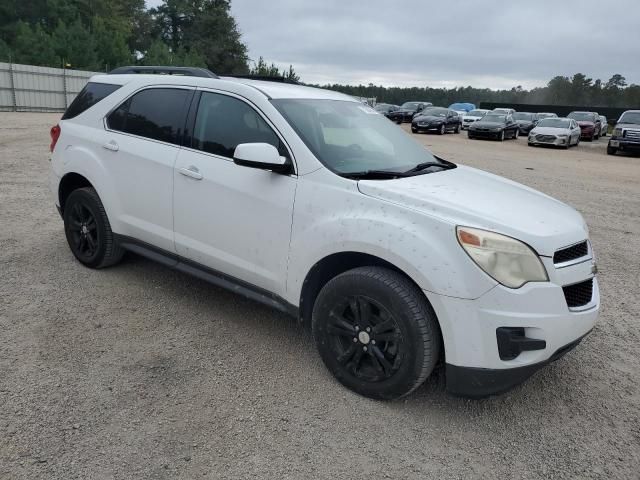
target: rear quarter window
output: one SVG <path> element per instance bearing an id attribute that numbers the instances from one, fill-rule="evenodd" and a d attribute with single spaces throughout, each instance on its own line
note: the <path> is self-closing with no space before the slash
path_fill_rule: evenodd
<path id="1" fill-rule="evenodd" d="M 62 121 L 73 118 L 79 115 L 102 100 L 121 87 L 121 85 L 108 84 L 104 83 L 89 82 L 80 92 L 67 109 L 62 117 Z"/>

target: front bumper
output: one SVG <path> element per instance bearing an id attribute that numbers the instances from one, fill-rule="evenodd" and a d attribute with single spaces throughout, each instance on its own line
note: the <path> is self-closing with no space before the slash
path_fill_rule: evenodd
<path id="1" fill-rule="evenodd" d="M 596 133 L 595 129 L 588 130 L 586 129 L 581 129 L 581 131 L 580 135 L 581 139 L 594 139 L 595 137 L 595 133 Z"/>
<path id="2" fill-rule="evenodd" d="M 442 124 L 421 124 L 413 122 L 412 125 L 412 129 L 418 131 L 418 132 L 423 131 L 437 131 L 441 128 Z"/>
<path id="3" fill-rule="evenodd" d="M 616 148 L 620 150 L 631 151 L 640 151 L 640 141 L 629 140 L 623 137 L 617 137 L 609 139 L 608 146 L 612 148 Z"/>
<path id="4" fill-rule="evenodd" d="M 512 386 L 519 382 L 504 381 L 505 377 L 523 380 L 541 367 L 553 360 L 557 353 L 586 335 L 594 326 L 599 313 L 600 301 L 597 279 L 592 272 L 594 263 L 591 258 L 565 268 L 555 268 L 550 258 L 541 257 L 550 277 L 548 282 L 528 283 L 518 289 L 511 289 L 498 285 L 477 299 L 463 299 L 425 292 L 438 318 L 444 343 L 447 370 L 453 371 L 451 391 L 462 392 L 465 388 L 457 384 L 456 378 L 472 378 L 474 383 L 467 388 L 482 391 L 486 395 L 503 392 L 505 385 Z M 522 328 L 526 338 L 544 340 L 544 348 L 523 351 L 513 359 L 501 359 L 498 345 L 497 330 L 505 327 Z M 562 286 L 581 282 L 593 278 L 591 301 L 582 307 L 569 309 Z M 481 384 L 480 379 L 487 377 L 487 381 Z M 504 379 L 496 382 L 495 377 Z"/>
<path id="5" fill-rule="evenodd" d="M 481 131 L 477 130 L 469 129 L 469 135 L 470 135 L 475 138 L 497 139 L 500 138 L 501 132 L 501 130 L 497 131 Z"/>
<path id="6" fill-rule="evenodd" d="M 510 369 L 487 369 L 471 367 L 462 367 L 446 364 L 447 391 L 454 395 L 478 399 L 505 392 L 522 383 L 543 367 L 557 360 L 576 347 L 588 333 L 561 348 L 556 351 L 548 360 L 534 364 Z"/>
<path id="7" fill-rule="evenodd" d="M 529 136 L 528 139 L 528 143 L 532 145 L 537 145 L 560 146 L 565 146 L 571 142 L 570 137 L 562 138 L 557 137 L 553 140 L 543 141 L 538 140 L 535 136 Z"/>

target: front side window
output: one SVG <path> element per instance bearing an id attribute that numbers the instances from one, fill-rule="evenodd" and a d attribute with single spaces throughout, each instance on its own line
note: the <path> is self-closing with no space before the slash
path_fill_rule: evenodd
<path id="1" fill-rule="evenodd" d="M 215 93 L 203 92 L 199 102 L 191 147 L 200 150 L 232 159 L 236 146 L 243 143 L 268 143 L 277 148 L 282 156 L 288 156 L 286 149 L 276 134 L 260 115 L 245 102 L 233 97 Z"/>
<path id="2" fill-rule="evenodd" d="M 107 123 L 110 129 L 168 143 L 179 144 L 184 127 L 187 101 L 191 94 L 192 90 L 171 88 L 152 88 L 141 91 L 132 96 L 109 115 L 107 119 Z"/>

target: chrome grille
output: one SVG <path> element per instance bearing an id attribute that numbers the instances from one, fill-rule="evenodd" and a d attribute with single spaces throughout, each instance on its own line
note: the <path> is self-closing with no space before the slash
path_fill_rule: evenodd
<path id="1" fill-rule="evenodd" d="M 536 140 L 540 142 L 547 142 L 551 143 L 555 141 L 556 140 L 556 136 L 552 135 L 545 135 L 539 134 L 535 136 Z"/>
<path id="2" fill-rule="evenodd" d="M 640 140 L 640 131 L 638 130 L 625 130 L 625 135 L 623 135 L 627 138 L 636 140 Z"/>

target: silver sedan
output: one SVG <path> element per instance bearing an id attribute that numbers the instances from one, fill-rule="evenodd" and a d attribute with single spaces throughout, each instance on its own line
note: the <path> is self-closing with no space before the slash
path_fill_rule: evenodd
<path id="1" fill-rule="evenodd" d="M 528 138 L 528 146 L 546 145 L 563 147 L 567 149 L 574 145 L 578 145 L 580 141 L 580 128 L 575 120 L 567 118 L 546 118 L 539 121 L 535 128 L 530 131 Z"/>

